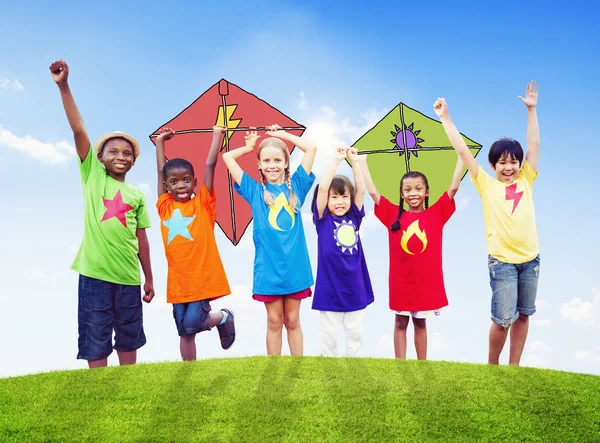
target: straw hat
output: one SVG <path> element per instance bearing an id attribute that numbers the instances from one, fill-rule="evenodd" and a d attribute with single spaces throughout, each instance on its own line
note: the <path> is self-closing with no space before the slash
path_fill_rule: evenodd
<path id="1" fill-rule="evenodd" d="M 138 141 L 132 136 L 125 133 L 119 131 L 115 131 L 104 135 L 96 142 L 94 150 L 96 156 L 99 154 L 102 148 L 107 141 L 113 138 L 122 138 L 130 142 L 133 148 L 134 158 L 135 156 L 136 160 L 140 153 L 140 147 Z"/>

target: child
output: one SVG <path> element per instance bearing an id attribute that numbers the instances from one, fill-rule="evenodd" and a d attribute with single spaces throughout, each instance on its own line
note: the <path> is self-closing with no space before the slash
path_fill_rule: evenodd
<path id="1" fill-rule="evenodd" d="M 180 350 L 183 360 L 196 360 L 195 334 L 216 327 L 219 333 L 222 349 L 228 349 L 233 343 L 235 338 L 234 315 L 229 309 L 223 309 L 219 312 L 211 312 L 210 301 L 231 293 L 218 250 L 214 234 L 214 227 L 216 219 L 216 200 L 213 186 L 214 172 L 221 139 L 226 128 L 214 126 L 212 142 L 207 158 L 203 184 L 198 195 L 192 196 L 197 185 L 192 164 L 186 160 L 176 157 L 167 162 L 165 157 L 164 142 L 172 138 L 176 133 L 169 128 L 163 128 L 156 141 L 156 147 L 158 179 L 158 200 L 156 204 L 161 222 L 161 231 L 168 263 L 167 302 L 173 303 L 173 314 L 180 339 Z"/>
<path id="2" fill-rule="evenodd" d="M 359 229 L 365 213 L 363 208 L 365 187 L 364 179 L 356 149 L 343 147 L 336 150 L 333 161 L 323 175 L 321 182 L 315 190 L 312 204 L 313 218 L 318 234 L 318 264 L 314 298 L 312 308 L 321 311 L 321 356 L 336 356 L 338 328 L 343 324 L 346 338 L 346 357 L 355 357 L 362 353 L 364 338 L 363 320 L 365 308 L 374 301 L 371 283 L 359 235 Z M 352 165 L 356 190 L 348 178 L 340 175 L 334 175 L 340 163 L 346 158 L 347 153 Z"/>
<path id="3" fill-rule="evenodd" d="M 51 64 L 49 69 L 59 89 L 66 114 L 74 136 L 83 186 L 85 219 L 83 240 L 71 269 L 79 273 L 79 299 L 78 312 L 79 334 L 79 350 L 77 358 L 87 360 L 90 368 L 107 366 L 107 357 L 113 352 L 112 335 L 115 330 L 115 348 L 121 365 L 136 363 L 136 351 L 146 343 L 143 324 L 138 257 L 145 275 L 143 300 L 149 304 L 154 296 L 153 280 L 146 229 L 151 226 L 144 195 L 139 189 L 124 182 L 125 178 L 139 154 L 139 143 L 132 136 L 119 132 L 104 134 L 93 148 L 68 84 L 69 67 L 63 59 Z"/>
<path id="4" fill-rule="evenodd" d="M 389 308 L 395 312 L 394 348 L 396 358 L 406 359 L 406 332 L 411 316 L 414 327 L 414 341 L 418 360 L 425 360 L 427 356 L 427 342 L 426 319 L 431 314 L 439 315 L 439 310 L 448 304 L 444 284 L 442 262 L 442 233 L 444 225 L 455 211 L 454 197 L 459 188 L 463 170 L 463 162 L 458 159 L 449 189 L 440 197 L 436 203 L 429 207 L 429 187 L 427 179 L 422 173 L 414 171 L 406 173 L 400 181 L 400 206 L 396 206 L 379 194 L 371 178 L 365 157 L 361 156 L 366 186 L 375 203 L 374 213 L 389 230 L 390 265 L 389 284 Z M 404 210 L 404 202 L 409 207 Z"/>
<path id="5" fill-rule="evenodd" d="M 257 161 L 261 182 L 257 182 L 241 169 L 236 159 L 253 151 L 258 135 L 256 131 L 246 132 L 246 146 L 223 154 L 223 159 L 235 182 L 234 189 L 251 205 L 253 218 L 253 237 L 256 250 L 254 264 L 253 299 L 265 303 L 267 314 L 267 351 L 269 355 L 280 355 L 282 346 L 282 328 L 285 323 L 291 355 L 303 356 L 303 337 L 299 319 L 300 301 L 312 295 L 310 287 L 314 284 L 303 227 L 300 209 L 316 177 L 311 172 L 316 152 L 316 145 L 284 131 L 277 125 L 271 125 L 267 133 L 270 137 L 263 140 L 258 149 Z M 305 153 L 301 164 L 290 178 L 289 152 L 283 140 L 293 143 Z"/>
<path id="6" fill-rule="evenodd" d="M 539 250 L 532 193 L 532 186 L 538 175 L 540 140 L 536 108 L 539 89 L 533 80 L 527 86 L 525 98 L 517 97 L 526 105 L 528 121 L 527 138 L 527 154 L 523 162 L 523 149 L 517 140 L 503 138 L 493 143 L 489 152 L 488 159 L 496 177 L 491 177 L 477 163 L 451 121 L 444 99 L 437 99 L 436 110 L 456 150 L 467 166 L 471 179 L 482 199 L 486 231 L 489 273 L 492 292 L 491 315 L 492 324 L 489 334 L 489 349 L 488 360 L 490 364 L 499 364 L 499 358 L 510 328 L 510 349 L 509 364 L 518 365 L 526 342 L 530 315 L 536 312 L 535 304 L 540 266 Z"/>

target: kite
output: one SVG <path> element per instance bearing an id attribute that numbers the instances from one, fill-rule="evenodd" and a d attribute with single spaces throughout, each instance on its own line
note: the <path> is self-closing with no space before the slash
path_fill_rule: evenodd
<path id="1" fill-rule="evenodd" d="M 373 180 L 379 192 L 392 202 L 397 203 L 400 198 L 400 179 L 406 172 L 415 171 L 421 172 L 427 177 L 430 189 L 430 202 L 435 202 L 449 187 L 456 164 L 457 156 L 441 123 L 411 108 L 400 102 L 399 104 L 353 144 L 360 154 L 369 154 L 367 160 Z M 481 148 L 480 144 L 461 134 L 473 156 L 477 156 Z"/>
<path id="2" fill-rule="evenodd" d="M 260 131 L 267 130 L 268 125 L 277 124 L 286 131 L 299 137 L 307 129 L 266 102 L 225 79 L 221 79 L 206 91 L 191 104 L 172 119 L 158 128 L 149 137 L 154 144 L 160 127 L 171 127 L 177 135 L 165 144 L 166 158 L 183 158 L 191 162 L 196 172 L 204 171 L 208 152 L 212 138 L 212 127 L 216 125 L 227 127 L 220 153 L 245 146 L 245 132 L 253 128 Z M 217 224 L 233 245 L 237 245 L 245 232 L 252 219 L 252 212 L 248 203 L 233 190 L 233 181 L 219 154 L 215 171 L 214 186 L 217 197 Z M 257 158 L 253 152 L 240 158 L 238 162 L 244 171 L 256 180 L 260 181 L 257 165 Z M 291 155 L 294 148 L 290 143 L 285 142 Z"/>

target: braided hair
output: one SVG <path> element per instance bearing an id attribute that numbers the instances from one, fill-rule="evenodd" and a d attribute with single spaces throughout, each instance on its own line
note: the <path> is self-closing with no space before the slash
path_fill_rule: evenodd
<path id="1" fill-rule="evenodd" d="M 421 178 L 425 184 L 426 189 L 429 190 L 429 186 L 428 181 L 425 175 L 419 172 L 415 171 L 410 171 L 405 174 L 402 178 L 400 184 L 400 195 L 399 212 L 396 220 L 391 226 L 391 232 L 397 232 L 400 228 L 400 220 L 404 211 L 404 199 L 402 193 L 402 187 L 403 181 L 407 178 Z M 429 204 L 429 196 L 426 196 L 424 202 L 424 208 L 428 210 Z"/>
<path id="2" fill-rule="evenodd" d="M 275 147 L 281 151 L 287 164 L 287 166 L 284 171 L 284 182 L 289 190 L 289 204 L 295 212 L 299 212 L 298 203 L 298 198 L 291 185 L 290 178 L 290 168 L 289 164 L 290 156 L 286 144 L 281 140 L 275 137 L 270 137 L 263 140 L 259 146 L 257 153 L 258 158 L 260 161 L 260 154 L 262 149 L 266 147 Z M 275 200 L 273 195 L 266 187 L 266 179 L 263 173 L 259 166 L 259 173 L 263 190 L 263 197 L 266 204 L 270 207 L 273 205 Z"/>

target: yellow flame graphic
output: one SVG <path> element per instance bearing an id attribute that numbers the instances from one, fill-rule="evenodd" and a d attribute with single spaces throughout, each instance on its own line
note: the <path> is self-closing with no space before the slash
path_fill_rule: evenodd
<path id="1" fill-rule="evenodd" d="M 401 247 L 407 254 L 414 255 L 414 253 L 409 250 L 407 246 L 408 242 L 413 235 L 416 235 L 420 239 L 423 244 L 422 250 L 420 251 L 421 253 L 426 249 L 428 242 L 427 237 L 425 231 L 422 231 L 419 226 L 419 219 L 410 224 L 407 230 L 403 232 L 401 239 Z"/>
<path id="2" fill-rule="evenodd" d="M 292 220 L 290 231 L 293 227 L 295 222 L 295 213 L 292 208 L 289 204 L 284 194 L 282 192 L 275 200 L 274 204 L 270 207 L 269 211 L 268 220 L 271 226 L 276 230 L 283 231 L 277 224 L 277 218 L 281 210 L 285 210 L 290 216 Z"/>

